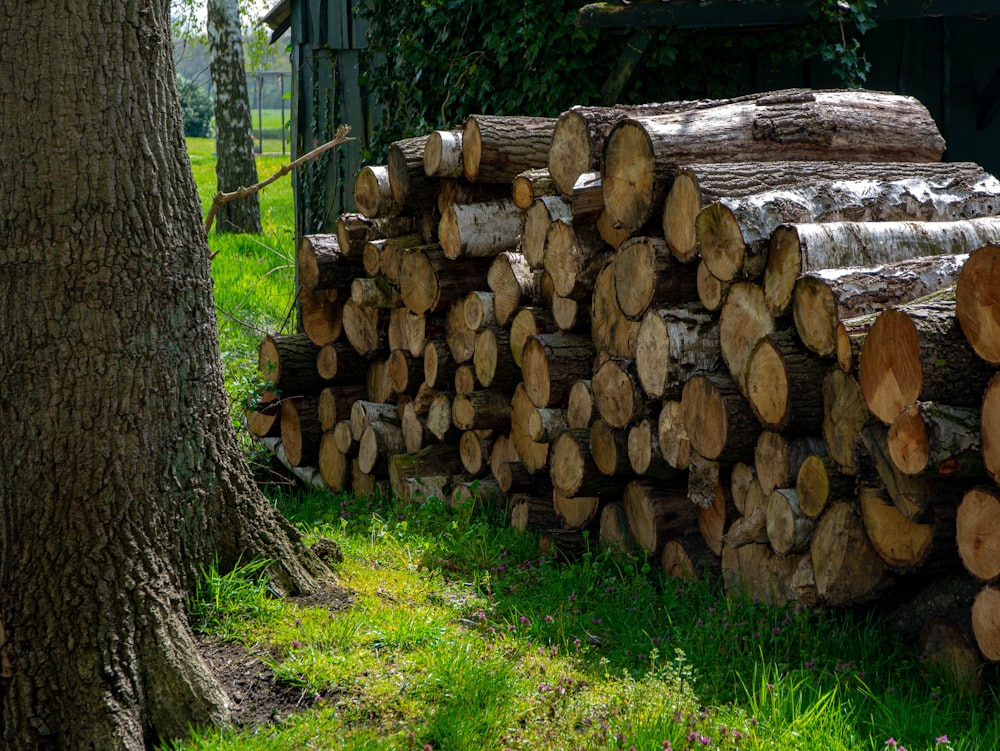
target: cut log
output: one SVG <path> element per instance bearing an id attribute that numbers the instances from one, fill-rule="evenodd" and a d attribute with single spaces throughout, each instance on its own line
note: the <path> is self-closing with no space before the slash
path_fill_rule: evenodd
<path id="1" fill-rule="evenodd" d="M 935 482 L 931 477 L 913 477 L 900 472 L 891 459 L 888 447 L 887 428 L 876 420 L 863 427 L 860 434 L 861 444 L 857 453 L 859 479 L 871 483 L 880 482 L 896 506 L 908 519 L 921 519 L 931 503 L 946 495 L 941 490 L 947 486 Z M 955 487 L 950 489 L 948 495 L 952 494 L 958 486 L 948 482 Z"/>
<path id="2" fill-rule="evenodd" d="M 455 178 L 464 176 L 462 161 L 462 130 L 436 130 L 428 134 L 423 156 L 423 166 L 425 174 L 430 177 L 450 177 Z"/>
<path id="3" fill-rule="evenodd" d="M 526 392 L 523 383 L 516 385 L 511 401 L 511 438 L 516 450 L 516 455 L 530 474 L 536 474 L 547 467 L 550 444 L 533 441 L 529 436 L 528 423 L 535 407 Z"/>
<path id="4" fill-rule="evenodd" d="M 559 191 L 547 168 L 536 168 L 519 173 L 512 182 L 511 189 L 512 198 L 516 206 L 520 209 L 526 211 L 536 198 L 558 195 Z"/>
<path id="5" fill-rule="evenodd" d="M 343 255 L 348 257 L 361 255 L 365 244 L 369 241 L 375 222 L 355 212 L 344 212 L 338 218 L 336 224 L 336 235 L 340 251 Z M 411 221 L 411 217 L 406 217 L 407 221 Z M 378 235 L 377 230 L 373 234 Z"/>
<path id="6" fill-rule="evenodd" d="M 938 616 L 926 621 L 919 640 L 920 652 L 928 661 L 962 697 L 978 696 L 982 693 L 983 683 L 983 658 L 966 628 L 972 629 L 970 623 L 965 628 L 956 621 L 945 617 Z"/>
<path id="7" fill-rule="evenodd" d="M 364 307 L 371 307 L 387 309 L 393 309 L 403 305 L 398 289 L 394 286 L 384 277 L 378 277 L 368 278 L 360 277 L 353 280 L 350 287 L 351 300 L 357 305 Z"/>
<path id="8" fill-rule="evenodd" d="M 649 417 L 639 420 L 627 431 L 627 449 L 629 465 L 636 474 L 652 479 L 665 480 L 678 478 L 679 471 L 667 463 L 663 456 L 659 442 L 658 427 L 658 419 Z"/>
<path id="9" fill-rule="evenodd" d="M 899 511 L 883 488 L 870 483 L 862 483 L 858 490 L 858 499 L 866 533 L 875 551 L 889 568 L 903 572 L 915 569 L 924 564 L 935 542 L 935 528 L 933 524 L 919 523 L 909 519 Z M 950 548 L 950 557 L 954 557 L 954 549 Z"/>
<path id="10" fill-rule="evenodd" d="M 417 412 L 414 402 L 410 401 L 402 407 L 401 426 L 405 448 L 407 453 L 419 451 L 430 442 L 431 435 L 424 422 Z"/>
<path id="11" fill-rule="evenodd" d="M 813 534 L 810 551 L 818 596 L 825 604 L 835 607 L 872 600 L 890 582 L 884 564 L 872 546 L 865 532 L 862 520 L 848 502 L 835 502 L 821 517 Z"/>
<path id="12" fill-rule="evenodd" d="M 509 395 L 502 391 L 490 389 L 456 394 L 452 402 L 452 419 L 456 427 L 461 431 L 478 430 L 505 430 L 510 427 L 511 413 L 511 404 Z"/>
<path id="13" fill-rule="evenodd" d="M 567 402 L 566 415 L 567 428 L 588 428 L 596 416 L 590 379 L 580 379 L 571 386 Z"/>
<path id="14" fill-rule="evenodd" d="M 707 459 L 697 452 L 693 452 L 688 467 L 687 497 L 692 504 L 703 509 L 711 507 L 715 501 L 722 478 L 722 469 L 719 462 Z"/>
<path id="15" fill-rule="evenodd" d="M 368 359 L 361 356 L 353 346 L 346 342 L 330 342 L 319 348 L 316 359 L 315 367 L 320 377 L 328 381 L 335 380 L 340 385 L 364 383 L 368 366 Z"/>
<path id="16" fill-rule="evenodd" d="M 523 232 L 520 249 L 530 269 L 543 269 L 547 239 L 552 224 L 560 223 L 572 227 L 572 205 L 568 199 L 554 196 L 538 198 L 525 213 Z"/>
<path id="17" fill-rule="evenodd" d="M 795 486 L 800 508 L 805 515 L 812 519 L 818 518 L 830 502 L 837 500 L 848 500 L 855 494 L 855 478 L 839 473 L 834 467 L 832 461 L 824 454 L 810 454 L 801 463 L 795 481 Z"/>
<path id="18" fill-rule="evenodd" d="M 487 474 L 490 470 L 489 458 L 494 440 L 490 431 L 468 430 L 461 434 L 459 441 L 458 450 L 462 465 L 468 474 L 478 477 Z"/>
<path id="19" fill-rule="evenodd" d="M 625 486 L 623 500 L 628 524 L 637 544 L 644 550 L 653 555 L 659 555 L 668 539 L 688 537 L 693 529 L 697 529 L 697 516 L 696 509 L 682 492 L 654 482 L 635 480 Z"/>
<path id="20" fill-rule="evenodd" d="M 471 183 L 463 178 L 442 178 L 439 182 L 436 201 L 438 220 L 435 226 L 435 232 L 439 229 L 441 217 L 452 207 L 457 205 L 474 204 L 496 201 L 510 200 L 510 186 L 478 183 Z"/>
<path id="21" fill-rule="evenodd" d="M 494 313 L 498 326 L 508 326 L 516 313 L 522 306 L 542 304 L 540 281 L 541 272 L 531 270 L 522 254 L 506 251 L 497 255 L 492 262 L 487 274 L 487 283 L 494 296 Z"/>
<path id="22" fill-rule="evenodd" d="M 698 213 L 711 199 L 703 202 L 702 192 L 696 171 L 691 166 L 678 168 L 664 202 L 662 216 L 662 225 L 665 241 L 673 256 L 682 263 L 689 263 L 695 260 L 698 252 L 695 226 Z"/>
<path id="23" fill-rule="evenodd" d="M 386 371 L 394 393 L 398 395 L 407 394 L 414 394 L 419 386 L 424 380 L 424 371 L 423 362 L 412 357 L 402 350 L 392 350 L 386 362 Z"/>
<path id="24" fill-rule="evenodd" d="M 389 217 L 401 214 L 402 207 L 393 196 L 390 184 L 388 167 L 384 165 L 369 165 L 362 167 L 355 181 L 354 192 L 354 202 L 361 214 L 370 219 Z"/>
<path id="25" fill-rule="evenodd" d="M 493 326 L 498 325 L 496 320 L 494 302 L 494 296 L 492 292 L 478 291 L 472 291 L 464 298 L 463 309 L 467 327 L 479 333 Z"/>
<path id="26" fill-rule="evenodd" d="M 732 519 L 735 511 L 725 483 L 720 479 L 715 488 L 715 495 L 713 503 L 707 507 L 697 507 L 697 527 L 700 535 L 707 546 L 715 555 L 721 556 L 725 534 Z"/>
<path id="27" fill-rule="evenodd" d="M 494 477 L 503 492 L 530 491 L 537 494 L 546 494 L 547 502 L 551 508 L 552 488 L 550 479 L 546 476 L 539 474 L 532 475 L 520 460 L 504 461 L 495 468 L 491 468 Z"/>
<path id="28" fill-rule="evenodd" d="M 520 309 L 514 317 L 510 325 L 509 340 L 511 353 L 513 361 L 518 368 L 523 368 L 523 354 L 524 346 L 529 337 L 539 334 L 552 334 L 556 332 L 557 328 L 550 311 L 540 307 L 528 306 Z"/>
<path id="29" fill-rule="evenodd" d="M 730 480 L 730 494 L 735 508 L 741 515 L 746 513 L 746 498 L 751 483 L 757 479 L 756 465 L 746 462 L 737 462 L 731 467 Z M 768 433 L 763 433 L 758 439 L 757 446 L 758 450 L 764 437 Z"/>
<path id="30" fill-rule="evenodd" d="M 995 487 L 979 486 L 967 491 L 958 507 L 956 522 L 956 537 L 959 555 L 966 570 L 981 581 L 990 582 L 1000 577 L 1000 492 Z"/>
<path id="31" fill-rule="evenodd" d="M 691 444 L 684 421 L 681 401 L 668 399 L 663 402 L 659 415 L 657 430 L 658 438 L 661 454 L 668 465 L 675 469 L 683 470 L 688 468 L 692 453 Z"/>
<path id="32" fill-rule="evenodd" d="M 972 627 L 976 642 L 981 652 L 986 659 L 992 662 L 1000 662 L 1000 590 L 988 585 L 982 589 L 975 599 L 972 606 Z"/>
<path id="33" fill-rule="evenodd" d="M 993 216 L 1000 187 L 1000 182 L 973 163 L 926 164 L 853 164 L 834 162 L 765 165 L 760 168 L 778 170 L 779 174 L 768 179 L 772 186 L 764 191 L 722 199 L 706 206 L 696 220 L 696 233 L 702 257 L 714 275 L 723 280 L 730 280 L 738 273 L 754 278 L 764 272 L 771 236 L 780 225 L 798 223 L 920 221 L 948 221 Z"/>
<path id="34" fill-rule="evenodd" d="M 355 441 L 360 441 L 368 424 L 375 421 L 398 426 L 402 423 L 396 405 L 362 400 L 358 400 L 352 404 L 350 420 L 351 426 L 351 434 Z"/>
<path id="35" fill-rule="evenodd" d="M 395 403 L 398 395 L 394 391 L 387 364 L 385 360 L 377 359 L 370 361 L 366 377 L 367 400 L 373 402 L 387 403 L 391 402 Z"/>
<path id="36" fill-rule="evenodd" d="M 387 346 L 387 332 L 386 327 L 382 325 L 382 312 L 380 308 L 360 306 L 349 298 L 343 305 L 343 319 L 344 333 L 348 341 L 358 354 L 367 358 L 385 350 Z"/>
<path id="37" fill-rule="evenodd" d="M 601 507 L 600 498 L 596 496 L 567 496 L 554 489 L 553 494 L 553 507 L 563 529 L 568 530 L 585 530 L 593 527 L 595 523 L 599 523 L 599 515 Z"/>
<path id="38" fill-rule="evenodd" d="M 547 407 L 565 404 L 569 390 L 576 381 L 590 376 L 595 353 L 593 345 L 585 336 L 557 333 L 535 335 L 528 338 L 524 346 L 522 356 L 522 370 L 525 393 L 535 407 Z"/>
<path id="39" fill-rule="evenodd" d="M 704 308 L 711 312 L 716 312 L 721 310 L 732 282 L 719 280 L 710 271 L 704 260 L 700 260 L 697 266 L 696 279 L 698 298 Z"/>
<path id="40" fill-rule="evenodd" d="M 929 402 L 918 402 L 904 408 L 890 426 L 887 437 L 889 454 L 896 467 L 905 474 L 945 477 L 984 477 L 986 473 L 982 458 L 980 410 L 976 408 L 961 408 Z"/>
<path id="41" fill-rule="evenodd" d="M 336 288 L 332 290 L 310 290 L 301 285 L 298 287 L 299 317 L 302 330 L 314 343 L 320 346 L 339 339 L 343 331 L 343 301 L 339 296 L 339 292 Z M 329 292 L 338 292 L 338 299 L 329 300 Z"/>
<path id="42" fill-rule="evenodd" d="M 434 444 L 415 452 L 400 451 L 392 455 L 387 464 L 387 473 L 391 486 L 395 492 L 402 486 L 405 479 L 413 479 L 454 476 L 462 472 L 462 464 L 454 447 L 444 444 Z"/>
<path id="43" fill-rule="evenodd" d="M 486 276 L 491 262 L 491 258 L 467 258 L 461 263 L 456 263 L 447 257 L 440 245 L 429 245 L 411 251 L 404 257 L 400 272 L 400 290 L 403 301 L 407 308 L 419 315 L 435 312 L 443 312 L 453 303 L 461 299 L 472 289 L 487 289 Z"/>
<path id="44" fill-rule="evenodd" d="M 740 282 L 731 285 L 729 289 L 719 317 L 719 336 L 721 356 L 741 393 L 746 394 L 746 374 L 751 352 L 758 342 L 776 329 L 776 322 L 766 307 L 762 288 L 757 284 L 749 282 Z"/>
<path id="45" fill-rule="evenodd" d="M 982 400 L 981 419 L 981 447 L 984 466 L 995 482 L 1000 483 L 1000 373 L 991 379 L 987 386 Z"/>
<path id="46" fill-rule="evenodd" d="M 669 578 L 692 582 L 717 582 L 721 575 L 721 560 L 694 538 L 687 538 L 683 540 L 668 540 L 664 546 L 660 559 L 661 570 Z"/>
<path id="47" fill-rule="evenodd" d="M 1000 220 L 989 217 L 962 221 L 921 221 L 805 223 L 779 226 L 771 235 L 763 284 L 768 305 L 775 316 L 783 315 L 789 310 L 795 281 L 799 275 L 827 269 L 889 265 L 946 254 L 967 255 L 980 246 L 1000 239 Z M 920 292 L 920 278 L 929 278 L 932 267 L 919 263 L 910 271 L 905 271 L 898 275 L 891 271 L 886 274 L 885 287 L 914 283 L 914 294 L 907 293 L 912 300 L 932 292 L 933 287 Z"/>
<path id="48" fill-rule="evenodd" d="M 469 393 L 476 390 L 476 381 L 473 366 L 467 364 L 459 367 L 456 371 L 454 381 L 454 389 L 455 393 Z"/>
<path id="49" fill-rule="evenodd" d="M 319 457 L 319 447 L 323 434 L 318 415 L 318 396 L 294 396 L 281 399 L 279 424 L 282 445 L 290 465 L 294 467 L 315 466 Z"/>
<path id="50" fill-rule="evenodd" d="M 365 398 L 367 388 L 362 384 L 352 384 L 350 385 L 338 385 L 325 387 L 319 394 L 318 415 L 322 431 L 333 430 L 338 423 L 345 420 L 349 420 L 354 402 Z"/>
<path id="51" fill-rule="evenodd" d="M 989 364 L 977 357 L 965 341 L 957 322 L 954 302 L 941 301 L 911 304 L 883 311 L 868 331 L 861 353 L 859 381 L 866 403 L 872 414 L 887 424 L 891 424 L 904 408 L 919 400 L 941 402 L 957 407 L 978 407 L 981 402 L 982 389 L 994 372 Z"/>
<path id="52" fill-rule="evenodd" d="M 394 142 L 389 147 L 386 158 L 386 164 L 391 192 L 394 200 L 398 205 L 420 211 L 433 204 L 436 188 L 434 181 L 429 180 L 424 168 L 424 155 L 430 135 L 423 135 Z"/>
<path id="53" fill-rule="evenodd" d="M 809 436 L 788 436 L 772 431 L 764 431 L 759 436 L 755 447 L 754 460 L 756 475 L 762 493 L 767 496 L 776 489 L 794 487 L 802 464 L 809 455 L 825 453 L 825 446 L 821 439 Z"/>
<path id="54" fill-rule="evenodd" d="M 809 546 L 816 524 L 814 520 L 806 515 L 800 507 L 797 492 L 793 489 L 784 489 L 780 488 L 773 491 L 768 497 L 765 513 L 767 537 L 774 552 L 781 556 L 804 552 Z"/>
<path id="55" fill-rule="evenodd" d="M 528 422 L 528 434 L 531 440 L 542 443 L 549 443 L 555 440 L 559 434 L 570 427 L 567 423 L 565 409 L 557 408 L 552 409 L 546 408 L 536 409 L 531 412 Z"/>
<path id="56" fill-rule="evenodd" d="M 333 440 L 334 444 L 340 452 L 344 454 L 346 458 L 352 458 L 357 455 L 358 445 L 358 439 L 354 438 L 350 419 L 344 419 L 337 422 L 333 430 Z"/>
<path id="57" fill-rule="evenodd" d="M 404 306 L 391 311 L 388 334 L 389 349 L 402 349 L 412 357 L 421 358 L 428 339 L 440 339 L 445 333 L 445 320 L 439 316 L 427 316 L 415 314 Z"/>
<path id="58" fill-rule="evenodd" d="M 317 357 L 320 349 L 306 334 L 267 334 L 258 346 L 258 373 L 268 389 L 285 396 L 309 394 L 318 394 L 327 384 L 320 376 L 316 368 Z"/>
<path id="59" fill-rule="evenodd" d="M 381 486 L 379 480 L 372 474 L 362 472 L 359 467 L 359 459 L 356 457 L 351 460 L 351 476 L 350 485 L 352 493 L 358 497 L 374 496 L 378 491 Z"/>
<path id="60" fill-rule="evenodd" d="M 763 427 L 770 430 L 813 435 L 820 431 L 824 415 L 822 393 L 823 378 L 828 368 L 827 364 L 805 348 L 793 329 L 769 333 L 753 347 L 748 358 L 745 372 L 746 394 L 753 411 Z"/>
<path id="61" fill-rule="evenodd" d="M 449 309 L 445 319 L 445 339 L 452 358 L 456 365 L 463 365 L 470 362 L 474 356 L 477 332 L 467 326 L 464 310 L 464 300 L 456 300 Z"/>
<path id="62" fill-rule="evenodd" d="M 554 293 L 562 297 L 578 301 L 589 300 L 598 274 L 603 267 L 614 256 L 615 250 L 607 245 L 592 225 L 569 224 L 560 220 L 550 224 L 545 241 L 543 267 L 550 274 Z"/>
<path id="63" fill-rule="evenodd" d="M 607 205 L 618 226 L 640 227 L 664 198 L 668 185 L 663 174 L 670 165 L 705 162 L 794 160 L 897 161 L 939 161 L 945 144 L 926 108 L 913 98 L 873 92 L 787 90 L 724 102 L 697 110 L 697 116 L 683 112 L 646 117 L 627 118 L 617 122 L 607 136 L 602 165 Z M 900 125 L 908 137 L 900 139 Z"/>
<path id="64" fill-rule="evenodd" d="M 752 458 L 760 427 L 745 397 L 741 395 L 732 379 L 722 371 L 711 374 L 695 374 L 686 383 L 683 389 L 681 401 L 682 419 L 693 449 L 707 459 L 726 462 L 747 461 Z"/>
<path id="65" fill-rule="evenodd" d="M 462 147 L 463 171 L 466 178 L 473 182 L 500 183 L 509 185 L 520 172 L 530 169 L 547 167 L 549 146 L 556 123 L 555 118 L 520 116 L 491 116 L 478 114 L 469 116 L 465 121 L 462 133 Z"/>
<path id="66" fill-rule="evenodd" d="M 512 528 L 520 532 L 557 527 L 560 523 L 559 517 L 556 515 L 551 494 L 544 496 L 525 493 L 515 493 L 510 500 L 510 518 Z"/>
<path id="67" fill-rule="evenodd" d="M 996 290 L 1000 288 L 1000 244 L 990 244 L 974 250 L 960 273 L 956 291 L 956 314 L 965 337 L 977 355 L 994 366 L 1000 365 L 1000 307 L 997 303 Z"/>
<path id="68" fill-rule="evenodd" d="M 595 347 L 614 357 L 634 357 L 639 323 L 626 317 L 618 304 L 614 273 L 614 263 L 608 263 L 599 273 L 595 283 L 590 309 L 591 335 Z"/>
<path id="69" fill-rule="evenodd" d="M 438 394 L 432 402 L 425 418 L 425 424 L 429 432 L 440 442 L 450 442 L 452 438 L 457 438 L 459 431 L 455 428 L 452 416 L 452 401 L 455 394 L 444 392 Z"/>
<path id="70" fill-rule="evenodd" d="M 636 545 L 635 540 L 630 529 L 623 504 L 616 502 L 612 502 L 603 506 L 600 513 L 599 532 L 599 540 L 602 550 L 610 550 L 629 555 L 634 554 Z"/>
<path id="71" fill-rule="evenodd" d="M 769 544 L 770 540 L 768 534 L 766 512 L 764 507 L 756 506 L 749 513 L 743 516 L 732 525 L 723 539 L 724 546 L 731 548 L 737 548 L 752 544 Z"/>
<path id="72" fill-rule="evenodd" d="M 432 388 L 450 385 L 453 381 L 457 365 L 453 356 L 443 337 L 439 337 L 426 342 L 423 352 L 423 378 L 428 387 Z"/>
<path id="73" fill-rule="evenodd" d="M 781 557 L 775 554 L 767 544 L 749 544 L 736 548 L 724 546 L 721 563 L 723 583 L 727 592 L 737 592 L 748 598 L 774 606 L 785 605 L 792 601 L 801 602 L 805 591 L 814 585 L 809 569 L 809 555 Z"/>
<path id="74" fill-rule="evenodd" d="M 640 320 L 650 307 L 665 307 L 694 302 L 697 298 L 697 275 L 696 268 L 679 264 L 670 253 L 663 238 L 637 237 L 624 242 L 617 250 L 614 260 L 616 294 L 622 312 L 630 319 Z"/>
<path id="75" fill-rule="evenodd" d="M 613 428 L 625 429 L 639 418 L 651 413 L 653 402 L 647 398 L 639 382 L 635 362 L 631 360 L 609 359 L 597 369 L 591 380 L 591 384 L 594 402 L 600 416 Z"/>
<path id="76" fill-rule="evenodd" d="M 718 325 L 717 320 L 694 304 L 677 307 L 660 308 L 648 311 L 643 318 L 638 331 L 636 343 L 636 373 L 643 390 L 651 398 L 678 397 L 687 379 L 696 373 L 714 370 L 718 367 L 720 358 L 719 350 Z"/>
<path id="77" fill-rule="evenodd" d="M 505 389 L 509 393 L 517 381 L 522 377 L 517 364 L 511 356 L 510 333 L 508 329 L 493 327 L 480 332 L 476 339 L 473 358 L 473 366 L 477 383 L 484 388 Z"/>
<path id="78" fill-rule="evenodd" d="M 509 199 L 471 204 L 455 204 L 443 212 L 438 231 L 439 241 L 446 257 L 453 260 L 460 258 L 493 258 L 502 251 L 514 249 L 525 223 L 525 213 Z"/>
<path id="79" fill-rule="evenodd" d="M 856 447 L 859 441 L 862 429 L 871 419 L 870 415 L 857 380 L 850 375 L 838 369 L 831 369 L 824 378 L 823 385 L 824 416 L 822 433 L 828 454 L 843 474 L 855 474 L 857 470 Z"/>
<path id="80" fill-rule="evenodd" d="M 593 462 L 599 472 L 607 476 L 633 475 L 628 455 L 627 435 L 625 431 L 616 429 L 601 418 L 592 423 L 589 429 L 590 435 L 590 449 Z"/>
<path id="81" fill-rule="evenodd" d="M 588 312 L 589 308 L 586 303 L 579 302 L 570 298 L 565 298 L 553 293 L 551 305 L 553 319 L 559 331 L 568 332 L 584 328 L 589 323 Z"/>
<path id="82" fill-rule="evenodd" d="M 310 290 L 342 288 L 349 287 L 351 282 L 356 277 L 364 275 L 361 259 L 349 258 L 343 253 L 336 235 L 323 234 L 303 235 L 296 247 L 296 267 L 300 285 Z"/>
<path id="83" fill-rule="evenodd" d="M 621 491 L 625 481 L 600 473 L 593 459 L 589 430 L 580 430 L 572 429 L 563 432 L 551 445 L 549 461 L 549 474 L 555 491 L 565 496 L 594 496 L 610 492 Z"/>
<path id="84" fill-rule="evenodd" d="M 348 489 L 350 478 L 350 465 L 349 458 L 336 447 L 334 439 L 334 434 L 329 431 L 323 434 L 319 448 L 318 467 L 321 479 L 326 487 L 335 492 L 340 492 Z"/>
<path id="85" fill-rule="evenodd" d="M 588 171 L 579 176 L 573 186 L 571 199 L 574 221 L 578 223 L 596 224 L 598 219 L 603 213 L 604 206 L 603 197 L 603 187 L 599 171 Z M 600 234 L 600 229 L 595 227 Z"/>
<path id="86" fill-rule="evenodd" d="M 473 507 L 493 508 L 506 504 L 506 498 L 494 480 L 488 477 L 468 479 L 465 475 L 453 479 L 450 495 L 444 499 L 447 505 L 454 507 L 459 507 L 467 504 Z"/>

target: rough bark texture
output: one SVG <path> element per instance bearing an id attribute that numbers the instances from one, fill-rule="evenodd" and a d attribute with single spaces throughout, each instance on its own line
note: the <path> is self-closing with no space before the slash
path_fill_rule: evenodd
<path id="1" fill-rule="evenodd" d="M 276 561 L 268 572 L 275 586 L 289 592 L 311 589 L 325 569 L 256 490 L 234 436 L 223 385 L 209 262 L 197 193 L 190 176 L 176 97 L 167 3 L 139 4 L 109 1 L 78 6 L 69 25 L 65 9 L 39 3 L 5 15 L 10 36 L 0 48 L 0 98 L 20 105 L 0 110 L 5 146 L 0 152 L 0 176 L 19 190 L 0 192 L 4 242 L 0 248 L 0 318 L 11 327 L 0 356 L 0 411 L 7 425 L 0 451 L 6 471 L 0 503 L 0 625 L 5 635 L 5 666 L 0 704 L 0 745 L 6 748 L 146 748 L 149 739 L 184 737 L 191 726 L 226 720 L 229 702 L 201 659 L 183 609 L 202 568 L 217 561 L 221 572 L 256 555 Z M 86 341 L 86 367 L 65 370 L 66 351 L 78 351 Z"/>
<path id="2" fill-rule="evenodd" d="M 216 166 L 217 184 L 219 192 L 229 192 L 258 183 L 252 132 L 252 123 L 244 62 L 239 5 L 238 0 L 209 0 L 206 5 L 207 35 L 212 57 L 210 68 L 214 93 L 217 161 Z M 217 233 L 261 233 L 259 194 L 254 193 L 246 197 L 223 204 L 218 211 L 215 223 Z"/>
<path id="3" fill-rule="evenodd" d="M 468 180 L 481 182 L 510 184 L 517 175 L 524 170 L 547 167 L 548 149 L 556 122 L 555 118 L 473 115 L 465 121 L 462 134 L 463 171 Z"/>

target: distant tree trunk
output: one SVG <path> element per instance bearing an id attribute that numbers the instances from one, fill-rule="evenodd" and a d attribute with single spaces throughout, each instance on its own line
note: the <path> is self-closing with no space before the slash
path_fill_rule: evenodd
<path id="1" fill-rule="evenodd" d="M 258 180 L 253 148 L 251 115 L 244 61 L 238 0 L 207 0 L 207 33 L 212 59 L 210 68 L 215 97 L 215 116 L 217 139 L 217 159 L 216 172 L 219 192 L 227 192 L 256 184 Z M 258 195 L 252 195 L 223 205 L 217 216 L 216 233 L 261 233 Z"/>
<path id="2" fill-rule="evenodd" d="M 146 749 L 161 739 L 182 737 L 194 726 L 227 720 L 230 703 L 199 655 L 184 610 L 201 571 L 217 561 L 221 572 L 258 555 L 273 562 L 267 571 L 274 586 L 289 593 L 313 590 L 328 571 L 255 488 L 233 432 L 223 383 L 208 250 L 184 142 L 172 60 L 168 0 L 100 0 L 74 5 L 70 24 L 65 3 L 41 0 L 3 14 L 6 34 L 0 48 L 0 114 L 0 184 L 17 188 L 0 190 L 0 317 L 6 334 L 0 352 L 0 644 L 0 749 Z"/>

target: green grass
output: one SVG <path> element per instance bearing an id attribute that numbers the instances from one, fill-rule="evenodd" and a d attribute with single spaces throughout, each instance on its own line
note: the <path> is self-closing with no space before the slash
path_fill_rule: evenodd
<path id="1" fill-rule="evenodd" d="M 306 535 L 336 539 L 345 554 L 336 582 L 355 593 L 351 608 L 338 612 L 272 599 L 256 561 L 228 575 L 206 570 L 201 594 L 191 609 L 197 627 L 265 654 L 274 673 L 317 698 L 312 708 L 279 723 L 250 730 L 201 729 L 171 748 L 184 751 L 228 749 L 495 749 L 780 750 L 846 751 L 896 749 L 1000 749 L 1000 726 L 994 689 L 972 698 L 934 672 L 909 643 L 896 638 L 874 614 L 771 607 L 724 594 L 718 586 L 664 579 L 655 563 L 594 551 L 571 563 L 537 557 L 535 538 L 517 534 L 503 523 L 502 509 L 467 506 L 453 510 L 434 500 L 404 507 L 392 499 L 285 491 L 272 499 Z M 227 386 L 235 398 L 254 380 L 254 354 L 262 331 L 289 330 L 294 277 L 290 185 L 284 180 L 263 195 L 265 231 L 260 237 L 210 237 Z M 191 142 L 192 160 L 204 205 L 215 188 L 210 144 Z M 262 160 L 262 177 L 281 160 Z"/>

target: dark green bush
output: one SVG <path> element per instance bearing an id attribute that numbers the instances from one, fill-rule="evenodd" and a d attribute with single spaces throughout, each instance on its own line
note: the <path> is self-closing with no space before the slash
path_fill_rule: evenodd
<path id="1" fill-rule="evenodd" d="M 183 116 L 185 136 L 196 137 L 212 137 L 212 123 L 214 112 L 214 103 L 208 92 L 202 87 L 183 76 L 178 75 L 178 90 Z"/>

